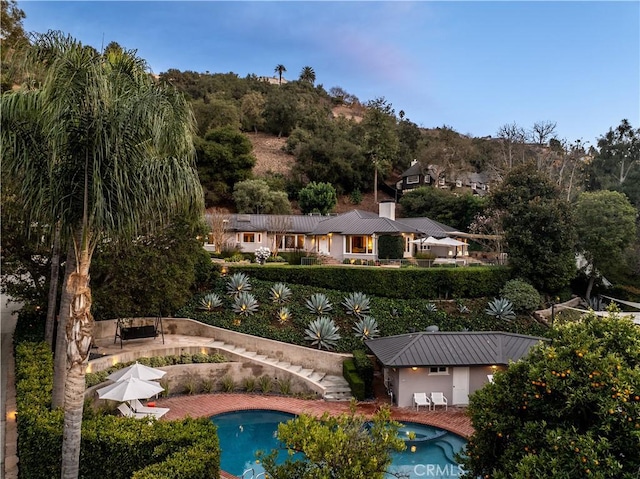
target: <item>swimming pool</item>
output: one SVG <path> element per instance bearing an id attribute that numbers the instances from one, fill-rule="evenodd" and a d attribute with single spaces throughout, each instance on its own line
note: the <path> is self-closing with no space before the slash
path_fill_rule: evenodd
<path id="1" fill-rule="evenodd" d="M 257 461 L 255 453 L 259 450 L 268 451 L 279 446 L 276 435 L 278 424 L 292 419 L 296 415 L 270 410 L 247 410 L 220 414 L 210 418 L 218 427 L 218 432 L 221 448 L 221 469 L 242 478 L 242 473 L 252 468 L 256 475 L 264 470 Z M 392 454 L 392 465 L 389 471 L 403 478 L 414 479 L 428 478 L 443 479 L 459 477 L 462 472 L 455 460 L 455 454 L 461 451 L 466 443 L 466 439 L 445 430 L 416 423 L 404 422 L 404 427 L 399 431 L 407 445 L 406 451 Z"/>

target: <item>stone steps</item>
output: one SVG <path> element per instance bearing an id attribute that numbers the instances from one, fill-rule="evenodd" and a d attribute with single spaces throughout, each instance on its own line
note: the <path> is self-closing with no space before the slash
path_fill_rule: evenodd
<path id="1" fill-rule="evenodd" d="M 261 362 L 282 369 L 299 376 L 322 387 L 324 390 L 323 398 L 328 401 L 347 401 L 352 398 L 351 391 L 349 386 L 345 379 L 339 376 L 331 375 L 295 364 L 262 354 L 253 351 L 249 351 L 245 348 L 226 343 L 222 341 L 215 340 L 210 343 L 211 347 L 230 352 L 237 355 L 256 362 Z"/>

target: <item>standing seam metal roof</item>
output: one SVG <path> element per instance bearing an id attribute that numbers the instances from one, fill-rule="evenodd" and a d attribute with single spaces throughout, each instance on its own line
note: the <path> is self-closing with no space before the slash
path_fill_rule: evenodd
<path id="1" fill-rule="evenodd" d="M 429 366 L 462 366 L 507 364 L 511 361 L 516 361 L 527 355 L 531 347 L 547 339 L 537 337 L 501 332 L 420 332 L 369 340 L 365 342 L 374 354 L 385 366 L 400 367 Z"/>

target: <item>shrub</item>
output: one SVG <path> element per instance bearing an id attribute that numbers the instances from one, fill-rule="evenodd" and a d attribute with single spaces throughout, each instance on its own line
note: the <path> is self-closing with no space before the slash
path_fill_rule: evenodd
<path id="1" fill-rule="evenodd" d="M 267 394 L 272 390 L 273 384 L 273 379 L 269 376 L 264 375 L 266 376 L 261 376 L 258 380 L 258 384 L 263 394 Z"/>
<path id="2" fill-rule="evenodd" d="M 399 259 L 403 258 L 404 252 L 404 238 L 401 236 L 397 236 L 381 235 L 378 240 L 378 257 L 381 259 Z"/>
<path id="3" fill-rule="evenodd" d="M 242 385 L 244 389 L 248 392 L 252 392 L 255 390 L 256 386 L 256 381 L 254 377 L 251 376 L 244 379 Z"/>
<path id="4" fill-rule="evenodd" d="M 271 255 L 271 250 L 267 247 L 261 247 L 257 248 L 254 254 L 255 254 L 255 259 L 258 264 L 264 264 Z"/>
<path id="5" fill-rule="evenodd" d="M 253 278 L 273 282 L 284 282 L 288 284 L 298 284 L 330 289 L 336 289 L 347 292 L 360 291 L 371 296 L 405 299 L 441 298 L 446 299 L 454 297 L 463 298 L 477 298 L 498 296 L 501 288 L 510 278 L 508 268 L 500 266 L 465 268 L 421 268 L 407 269 L 385 268 L 361 268 L 317 266 L 312 268 L 304 266 L 294 266 L 267 268 L 261 268 L 257 265 L 231 266 L 229 270 L 250 273 Z"/>
<path id="6" fill-rule="evenodd" d="M 373 382 L 374 368 L 371 360 L 363 350 L 355 350 L 353 353 L 355 367 L 358 374 L 363 381 L 365 386 L 365 397 L 373 397 Z"/>
<path id="7" fill-rule="evenodd" d="M 502 298 L 498 299 L 495 299 L 491 301 L 485 311 L 489 315 L 494 317 L 499 320 L 508 321 L 513 321 L 516 317 L 512 304 L 509 300 Z"/>
<path id="8" fill-rule="evenodd" d="M 541 297 L 538 291 L 533 286 L 521 279 L 514 279 L 507 282 L 500 292 L 501 297 L 509 300 L 513 305 L 513 310 L 520 312 L 529 312 L 533 311 L 539 307 L 541 302 Z"/>
<path id="9" fill-rule="evenodd" d="M 341 337 L 338 332 L 339 329 L 333 320 L 326 316 L 321 316 L 310 323 L 308 328 L 305 331 L 305 339 L 309 340 L 320 349 L 324 348 L 328 350 L 331 350 L 335 348 L 337 342 Z"/>
<path id="10" fill-rule="evenodd" d="M 372 339 L 379 336 L 380 332 L 378 326 L 377 321 L 373 318 L 369 316 L 361 317 L 353 328 L 353 330 L 356 334 L 357 337 L 361 340 Z"/>
<path id="11" fill-rule="evenodd" d="M 346 309 L 348 314 L 352 314 L 358 317 L 365 315 L 369 312 L 370 308 L 370 299 L 364 294 L 360 292 L 354 292 L 345 297 L 342 304 Z"/>
<path id="12" fill-rule="evenodd" d="M 88 407 L 83 417 L 79 478 L 108 477 L 112 479 L 175 479 L 186 477 L 197 479 L 210 479 L 219 475 L 219 446 L 215 426 L 207 419 L 185 419 L 181 421 L 144 421 L 92 412 Z M 63 413 L 61 409 L 49 411 L 53 381 L 53 357 L 46 344 L 21 342 L 16 349 L 16 402 L 18 409 L 18 446 L 20 453 L 20 476 L 32 479 L 48 479 L 60 476 L 60 452 L 62 443 Z"/>
<path id="13" fill-rule="evenodd" d="M 221 387 L 222 391 L 226 392 L 230 392 L 234 391 L 235 387 L 235 383 L 233 379 L 230 375 L 225 375 L 220 379 Z"/>
<path id="14" fill-rule="evenodd" d="M 278 389 L 280 393 L 281 394 L 285 395 L 289 395 L 291 392 L 291 380 L 288 378 L 284 379 L 280 378 L 277 382 Z"/>
<path id="15" fill-rule="evenodd" d="M 325 315 L 329 313 L 333 308 L 331 303 L 325 294 L 320 293 L 316 293 L 311 296 L 311 298 L 306 300 L 306 306 L 309 311 L 318 316 Z"/>
<path id="16" fill-rule="evenodd" d="M 365 390 L 365 386 L 364 382 L 357 372 L 355 364 L 353 359 L 349 358 L 343 362 L 343 376 L 348 383 L 351 389 L 352 394 L 356 399 L 361 401 L 366 398 Z"/>

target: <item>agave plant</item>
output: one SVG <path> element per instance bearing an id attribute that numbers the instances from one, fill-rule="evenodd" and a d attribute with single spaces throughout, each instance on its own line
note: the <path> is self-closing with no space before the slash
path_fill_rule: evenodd
<path id="1" fill-rule="evenodd" d="M 362 340 L 371 339 L 379 336 L 379 331 L 377 321 L 372 317 L 368 316 L 364 316 L 358 320 L 358 321 L 352 329 L 353 329 L 357 337 Z"/>
<path id="2" fill-rule="evenodd" d="M 431 303 L 427 303 L 426 308 L 426 312 L 429 313 L 435 313 L 438 311 L 437 307 L 435 303 L 429 302 Z"/>
<path id="3" fill-rule="evenodd" d="M 347 310 L 347 314 L 352 314 L 358 317 L 364 316 L 369 312 L 370 308 L 370 300 L 364 293 L 358 292 L 354 292 L 345 297 L 342 303 Z"/>
<path id="4" fill-rule="evenodd" d="M 604 302 L 600 296 L 595 296 L 590 298 L 588 304 L 589 302 L 588 307 L 594 311 L 604 311 L 606 308 Z"/>
<path id="5" fill-rule="evenodd" d="M 259 306 L 258 302 L 252 294 L 247 292 L 241 292 L 234 300 L 233 308 L 232 308 L 234 312 L 243 316 L 248 316 L 253 314 L 257 311 Z"/>
<path id="6" fill-rule="evenodd" d="M 456 304 L 458 312 L 462 314 L 469 314 L 470 312 L 469 308 L 461 301 L 458 301 Z"/>
<path id="7" fill-rule="evenodd" d="M 237 296 L 242 293 L 249 291 L 252 289 L 248 276 L 243 273 L 235 273 L 229 277 L 228 281 L 226 286 L 228 294 L 232 296 Z"/>
<path id="8" fill-rule="evenodd" d="M 222 305 L 222 301 L 218 294 L 214 293 L 210 293 L 205 296 L 201 299 L 199 304 L 199 308 L 208 311 L 212 311 Z"/>
<path id="9" fill-rule="evenodd" d="M 278 310 L 277 314 L 278 320 L 280 324 L 284 324 L 290 321 L 292 316 L 291 312 L 290 312 L 289 308 L 285 307 L 283 307 Z"/>
<path id="10" fill-rule="evenodd" d="M 307 329 L 305 329 L 305 339 L 312 341 L 312 345 L 317 345 L 319 349 L 325 348 L 329 350 L 333 349 L 338 341 L 341 337 L 338 332 L 339 329 L 333 320 L 326 316 L 321 316 L 312 321 Z"/>
<path id="11" fill-rule="evenodd" d="M 284 284 L 280 282 L 275 284 L 270 290 L 270 297 L 274 303 L 285 303 L 291 297 L 292 293 L 289 287 Z"/>
<path id="12" fill-rule="evenodd" d="M 333 309 L 332 305 L 328 298 L 324 294 L 320 293 L 316 293 L 311 296 L 311 298 L 306 300 L 306 305 L 307 309 L 318 316 L 326 315 L 330 311 Z"/>
<path id="13" fill-rule="evenodd" d="M 504 298 L 498 298 L 500 299 L 495 299 L 490 302 L 485 310 L 486 314 L 494 317 L 499 320 L 510 321 L 516 318 L 516 315 L 513 309 L 513 304 L 508 300 Z"/>

